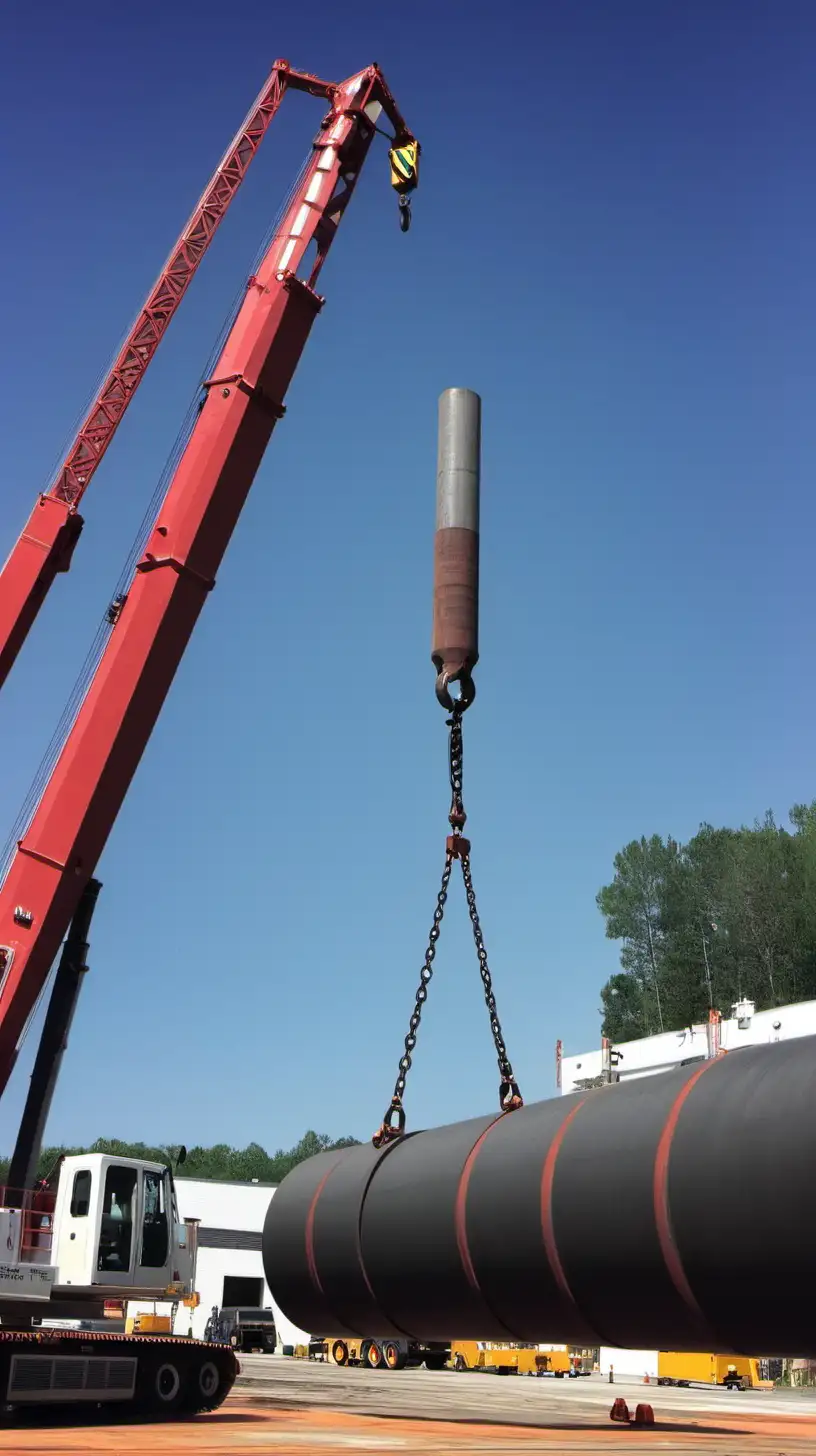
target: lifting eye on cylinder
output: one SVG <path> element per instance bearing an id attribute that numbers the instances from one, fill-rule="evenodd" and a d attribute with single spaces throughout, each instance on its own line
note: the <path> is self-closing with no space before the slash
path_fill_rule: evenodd
<path id="1" fill-rule="evenodd" d="M 411 138 L 389 149 L 389 160 L 391 172 L 391 185 L 398 194 L 400 227 L 403 232 L 407 232 L 411 222 L 410 194 L 417 188 L 420 150 L 420 144 Z"/>

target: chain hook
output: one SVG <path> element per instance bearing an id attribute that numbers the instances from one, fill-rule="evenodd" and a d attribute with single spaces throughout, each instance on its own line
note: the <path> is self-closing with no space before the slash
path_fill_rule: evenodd
<path id="1" fill-rule="evenodd" d="M 457 709 L 462 712 L 472 705 L 476 695 L 476 687 L 470 672 L 463 672 L 459 674 L 451 674 L 448 670 L 444 670 L 436 677 L 435 691 L 438 702 L 447 712 L 452 712 Z M 459 696 L 455 699 L 450 692 L 450 685 L 456 681 L 460 686 Z"/>
<path id="2" fill-rule="evenodd" d="M 378 1149 L 383 1147 L 403 1136 L 405 1131 L 406 1117 L 401 1098 L 395 1094 L 392 1099 L 379 1130 L 372 1139 L 374 1147 Z M 396 1126 L 393 1124 L 396 1117 Z"/>
<path id="3" fill-rule="evenodd" d="M 503 1112 L 510 1112 L 523 1107 L 524 1103 L 518 1086 L 510 1071 L 501 1082 L 499 1089 L 499 1103 Z"/>

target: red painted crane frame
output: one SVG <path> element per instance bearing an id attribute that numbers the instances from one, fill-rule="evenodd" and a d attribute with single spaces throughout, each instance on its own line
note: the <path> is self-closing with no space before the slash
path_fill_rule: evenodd
<path id="1" fill-rule="evenodd" d="M 205 383 L 206 398 L 166 494 L 95 674 L 29 826 L 18 845 L 0 892 L 0 1093 L 4 1089 L 15 1062 L 18 1047 L 85 886 L 97 864 L 226 549 L 275 424 L 283 413 L 284 397 L 322 301 L 314 287 L 374 136 L 377 118 L 384 111 L 398 137 L 410 137 L 378 66 L 372 66 L 337 86 L 299 75 L 295 83 L 331 100 L 302 181 L 248 288 L 212 375 Z M 55 488 L 72 495 L 75 463 L 61 472 Z M 60 503 L 62 525 L 73 505 L 51 491 L 46 501 Z M 316 253 L 308 277 L 298 276 L 313 241 Z M 292 85 L 294 74 L 279 63 L 272 75 Z M 265 93 L 273 113 L 276 103 L 274 86 Z M 262 121 L 253 121 L 256 148 Z M 251 154 L 247 149 L 240 164 L 245 169 Z"/>

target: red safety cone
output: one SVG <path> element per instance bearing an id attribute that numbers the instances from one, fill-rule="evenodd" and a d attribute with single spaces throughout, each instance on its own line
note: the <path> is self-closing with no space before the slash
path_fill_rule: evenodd
<path id="1" fill-rule="evenodd" d="M 614 1422 L 626 1424 L 630 1424 L 630 1412 L 626 1401 L 623 1397 L 616 1398 L 610 1411 L 610 1420 Z"/>
<path id="2" fill-rule="evenodd" d="M 634 1419 L 634 1424 L 639 1426 L 654 1425 L 655 1419 L 653 1409 L 651 1405 L 647 1403 L 639 1403 L 636 1408 Z"/>

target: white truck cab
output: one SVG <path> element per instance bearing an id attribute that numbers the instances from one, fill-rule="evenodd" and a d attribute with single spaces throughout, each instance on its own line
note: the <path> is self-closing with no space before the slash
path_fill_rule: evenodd
<path id="1" fill-rule="evenodd" d="M 56 1283 L 59 1287 L 72 1286 L 158 1290 L 184 1297 L 193 1294 L 196 1253 L 195 1226 L 179 1220 L 173 1177 L 169 1167 L 106 1154 L 67 1156 L 61 1165 L 53 1219 L 51 1247 L 43 1250 L 43 1262 L 57 1266 Z"/>

